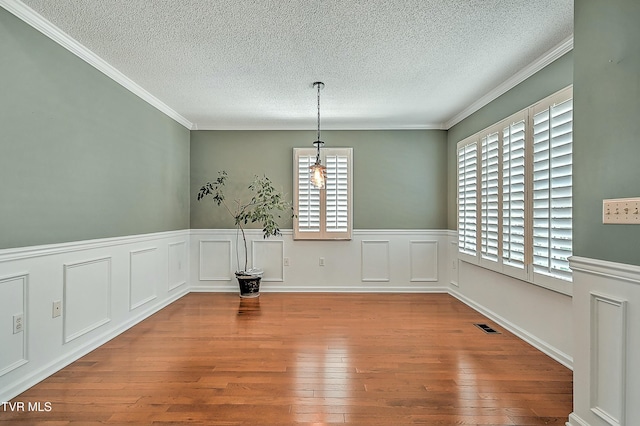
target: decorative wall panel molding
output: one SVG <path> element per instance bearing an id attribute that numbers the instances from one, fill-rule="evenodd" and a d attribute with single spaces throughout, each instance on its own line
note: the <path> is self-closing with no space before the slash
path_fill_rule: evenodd
<path id="1" fill-rule="evenodd" d="M 27 301 L 28 293 L 28 274 L 0 278 L 0 323 L 6 326 L 0 328 L 0 342 L 2 342 L 0 353 L 0 377 L 20 367 L 28 362 L 28 355 L 27 346 L 28 342 L 27 335 L 29 331 L 28 316 L 28 305 Z M 16 333 L 8 324 L 13 324 L 14 315 L 22 314 L 22 331 Z"/>
<path id="2" fill-rule="evenodd" d="M 640 404 L 634 403 L 640 400 L 640 363 L 635 361 L 640 358 L 640 266 L 573 256 L 570 260 L 570 266 L 573 272 L 573 323 L 582 325 L 574 328 L 574 411 L 568 419 L 571 426 L 596 425 L 635 425 L 640 419 Z"/>
<path id="3" fill-rule="evenodd" d="M 290 291 L 305 292 L 343 291 L 348 292 L 440 292 L 447 291 L 449 276 L 447 269 L 448 243 L 456 233 L 446 230 L 389 230 L 353 230 L 352 240 L 328 241 L 315 241 L 293 240 L 293 231 L 283 228 L 281 236 L 264 239 L 261 229 L 250 229 L 245 232 L 250 247 L 250 264 L 264 269 L 262 292 Z M 227 269 L 226 253 L 230 250 L 232 254 L 231 264 L 235 266 L 235 245 L 243 243 L 236 240 L 236 229 L 191 230 L 190 251 L 201 255 L 191 257 L 190 289 L 194 291 L 235 292 L 237 287 L 231 268 Z M 221 265 L 202 265 L 215 256 L 216 249 L 222 259 Z M 412 271 L 410 251 L 412 241 L 418 242 L 413 249 L 414 258 Z M 211 242 L 226 242 L 226 246 L 206 247 Z M 208 249 L 211 254 L 204 259 L 202 253 Z M 224 270 L 214 270 L 223 266 Z M 222 278 L 216 281 L 210 278 Z"/>
<path id="4" fill-rule="evenodd" d="M 451 272 L 450 284 L 456 287 L 459 287 L 458 280 L 459 262 L 457 254 L 458 252 L 458 248 L 457 233 L 454 240 L 453 238 L 449 243 L 449 252 L 447 258 Z"/>
<path id="5" fill-rule="evenodd" d="M 24 332 L 14 334 L 12 329 L 0 328 L 0 401 L 9 401 L 32 386 L 116 336 L 189 292 L 189 270 L 190 230 L 182 230 L 21 248 L 0 250 L 0 324 L 10 325 L 14 315 L 23 310 Z M 130 306 L 131 277 L 135 290 L 138 272 L 150 269 L 145 263 L 151 256 L 155 270 L 155 298 L 131 311 Z M 174 285 L 180 280 L 185 284 L 169 292 L 169 258 L 183 260 L 180 278 L 173 280 Z M 51 304 L 56 301 L 62 301 L 62 315 L 54 318 Z"/>
<path id="6" fill-rule="evenodd" d="M 159 279 L 158 275 L 160 259 L 158 259 L 157 248 L 153 247 L 134 251 L 130 251 L 130 264 L 129 309 L 133 310 L 153 300 L 157 297 L 156 287 Z"/>
<path id="7" fill-rule="evenodd" d="M 619 426 L 625 424 L 626 405 L 625 401 L 626 379 L 626 340 L 627 326 L 626 301 L 591 292 L 591 340 L 593 349 L 591 355 L 591 410 L 611 426 Z"/>
<path id="8" fill-rule="evenodd" d="M 199 249 L 199 279 L 202 281 L 228 281 L 232 279 L 232 240 L 217 240 L 207 239 L 205 240 L 200 240 Z"/>
<path id="9" fill-rule="evenodd" d="M 362 252 L 361 259 L 361 280 L 364 282 L 383 282 L 390 281 L 390 271 L 389 240 L 363 240 L 361 243 Z"/>
<path id="10" fill-rule="evenodd" d="M 186 284 L 188 280 L 188 246 L 186 241 L 182 241 L 168 244 L 168 289 L 173 290 Z"/>
<path id="11" fill-rule="evenodd" d="M 252 266 L 260 268 L 264 271 L 262 282 L 280 282 L 284 281 L 284 242 L 281 240 L 254 240 L 252 243 Z"/>
<path id="12" fill-rule="evenodd" d="M 64 343 L 68 343 L 77 338 L 109 322 L 110 318 L 111 296 L 111 257 L 97 259 L 68 264 L 64 264 L 63 295 L 63 316 L 64 320 L 63 333 Z"/>
<path id="13" fill-rule="evenodd" d="M 428 240 L 422 241 L 410 241 L 410 280 L 413 282 L 427 282 L 438 281 L 438 241 Z"/>

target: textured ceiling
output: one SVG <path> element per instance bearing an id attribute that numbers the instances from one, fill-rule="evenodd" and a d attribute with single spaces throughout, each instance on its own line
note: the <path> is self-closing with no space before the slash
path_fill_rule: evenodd
<path id="1" fill-rule="evenodd" d="M 311 84 L 319 79 L 327 85 L 321 93 L 322 129 L 442 128 L 472 104 L 573 34 L 573 0 L 177 0 L 25 0 L 21 1 L 200 129 L 313 129 L 316 122 L 316 94 Z"/>

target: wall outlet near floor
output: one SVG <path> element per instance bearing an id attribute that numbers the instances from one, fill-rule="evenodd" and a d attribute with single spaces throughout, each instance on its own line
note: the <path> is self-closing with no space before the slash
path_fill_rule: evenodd
<path id="1" fill-rule="evenodd" d="M 283 260 L 283 265 L 285 266 L 289 266 L 290 264 L 289 258 L 288 257 L 284 257 Z"/>
<path id="2" fill-rule="evenodd" d="M 24 314 L 20 313 L 13 316 L 13 334 L 21 333 L 24 329 Z"/>
<path id="3" fill-rule="evenodd" d="M 62 308 L 61 301 L 55 301 L 53 302 L 52 313 L 52 317 L 55 318 L 60 316 L 62 312 Z"/>
<path id="4" fill-rule="evenodd" d="M 607 199 L 603 200 L 603 224 L 640 224 L 640 198 L 623 198 L 621 199 Z"/>
<path id="5" fill-rule="evenodd" d="M 319 266 L 325 266 L 325 259 L 324 257 L 320 257 L 319 260 Z"/>

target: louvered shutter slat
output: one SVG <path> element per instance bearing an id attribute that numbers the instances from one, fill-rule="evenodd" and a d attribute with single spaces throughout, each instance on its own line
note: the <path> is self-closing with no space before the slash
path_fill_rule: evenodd
<path id="1" fill-rule="evenodd" d="M 308 155 L 300 155 L 298 161 L 298 192 L 297 196 L 298 216 L 298 228 L 300 232 L 318 232 L 320 229 L 320 191 L 312 186 L 310 182 L 310 175 L 309 168 L 315 161 L 315 157 Z"/>
<path id="2" fill-rule="evenodd" d="M 503 264 L 524 270 L 525 260 L 525 164 L 525 122 L 522 120 L 505 127 L 502 132 L 503 138 L 503 195 L 502 210 L 503 214 L 502 227 L 502 256 Z"/>
<path id="3" fill-rule="evenodd" d="M 498 224 L 499 210 L 499 173 L 499 136 L 497 132 L 486 136 L 481 139 L 482 166 L 481 171 L 481 254 L 482 258 L 497 263 L 499 254 L 498 252 L 499 234 Z"/>
<path id="4" fill-rule="evenodd" d="M 474 256 L 477 254 L 477 239 L 476 235 L 477 229 L 477 190 L 478 186 L 477 177 L 477 141 L 458 148 L 458 198 L 459 216 L 458 231 L 459 237 L 458 244 L 460 252 Z"/>
<path id="5" fill-rule="evenodd" d="M 533 206 L 535 218 L 533 225 L 534 241 L 534 272 L 565 280 L 572 280 L 568 259 L 572 254 L 572 100 L 568 100 L 557 105 L 553 105 L 534 115 L 534 151 L 546 157 L 546 161 L 534 162 L 534 197 Z"/>

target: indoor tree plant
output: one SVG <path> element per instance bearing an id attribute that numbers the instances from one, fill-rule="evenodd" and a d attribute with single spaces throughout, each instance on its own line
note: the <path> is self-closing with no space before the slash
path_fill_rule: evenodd
<path id="1" fill-rule="evenodd" d="M 247 191 L 242 197 L 234 199 L 232 203 L 228 202 L 225 196 L 225 186 L 228 176 L 227 172 L 223 170 L 218 173 L 217 179 L 202 186 L 198 192 L 197 199 L 201 200 L 206 197 L 210 196 L 215 204 L 224 208 L 234 220 L 236 229 L 242 236 L 244 252 L 244 268 L 235 272 L 240 288 L 240 297 L 259 297 L 259 287 L 262 276 L 262 270 L 257 268 L 248 269 L 248 257 L 247 242 L 245 232 L 245 224 L 256 223 L 261 225 L 264 238 L 281 234 L 276 218 L 280 218 L 282 212 L 290 211 L 293 218 L 293 207 L 291 202 L 285 200 L 283 193 L 275 188 L 267 176 L 260 177 L 256 175 L 251 183 L 246 187 Z M 236 244 L 236 260 L 239 269 L 240 267 L 239 244 Z"/>

